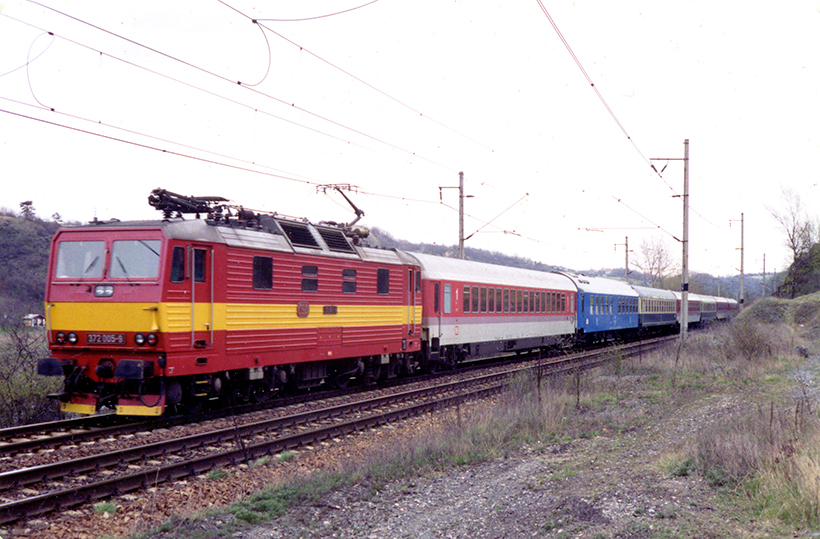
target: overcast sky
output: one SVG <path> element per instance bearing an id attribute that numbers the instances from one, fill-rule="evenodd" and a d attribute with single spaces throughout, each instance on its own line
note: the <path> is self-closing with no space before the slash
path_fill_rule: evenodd
<path id="1" fill-rule="evenodd" d="M 650 158 L 683 158 L 685 138 L 690 140 L 690 270 L 732 275 L 740 267 L 741 214 L 745 215 L 745 271 L 755 273 L 783 268 L 788 261 L 781 232 L 765 206 L 781 208 L 781 186 L 796 191 L 810 211 L 817 211 L 820 175 L 820 17 L 818 0 L 759 1 L 709 0 L 541 1 L 561 33 L 560 37 L 537 1 L 368 0 L 250 1 L 30 2 L 0 0 L 0 206 L 17 210 L 21 201 L 30 200 L 44 219 L 57 212 L 69 220 L 158 218 L 145 199 L 156 186 L 184 194 L 224 196 L 246 207 L 316 220 L 351 221 L 354 215 L 339 194 L 325 194 L 317 184 L 353 184 L 358 190 L 348 195 L 367 214 L 362 222 L 411 241 L 457 243 L 457 189 L 459 170 L 465 173 L 467 224 L 467 246 L 495 250 L 580 270 L 623 266 L 625 236 L 636 258 L 642 240 L 661 239 L 678 260 L 681 252 L 683 162 L 653 161 L 663 177 L 651 170 Z"/>

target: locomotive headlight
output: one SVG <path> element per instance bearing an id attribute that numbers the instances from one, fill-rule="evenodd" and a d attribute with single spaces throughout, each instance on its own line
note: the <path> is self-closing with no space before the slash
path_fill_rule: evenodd
<path id="1" fill-rule="evenodd" d="M 67 336 L 67 339 L 68 343 L 73 345 L 77 343 L 78 341 L 78 337 L 76 333 L 74 332 L 69 332 Z"/>
<path id="2" fill-rule="evenodd" d="M 58 344 L 65 344 L 66 340 L 66 335 L 63 331 L 59 332 L 55 335 L 55 342 Z"/>
<path id="3" fill-rule="evenodd" d="M 144 335 L 141 333 L 136 333 L 134 337 L 135 343 L 139 346 L 140 346 L 144 345 L 146 340 Z"/>
<path id="4" fill-rule="evenodd" d="M 95 297 L 109 297 L 113 296 L 114 290 L 113 285 L 96 285 L 94 288 L 94 293 Z"/>
<path id="5" fill-rule="evenodd" d="M 146 337 L 146 341 L 149 346 L 156 346 L 158 341 L 157 335 L 154 333 L 148 333 Z"/>

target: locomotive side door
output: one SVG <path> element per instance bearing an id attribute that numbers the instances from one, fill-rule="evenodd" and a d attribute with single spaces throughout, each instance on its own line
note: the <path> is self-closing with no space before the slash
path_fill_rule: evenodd
<path id="1" fill-rule="evenodd" d="M 207 348 L 213 346 L 214 320 L 214 307 L 213 303 L 214 281 L 214 254 L 211 246 L 191 245 L 189 249 L 189 255 L 191 282 L 191 348 Z"/>

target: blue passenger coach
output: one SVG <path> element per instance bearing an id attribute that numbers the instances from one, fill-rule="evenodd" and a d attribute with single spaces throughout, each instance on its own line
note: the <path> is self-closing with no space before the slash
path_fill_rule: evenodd
<path id="1" fill-rule="evenodd" d="M 638 293 L 629 285 L 624 282 L 608 279 L 583 275 L 563 274 L 573 281 L 578 290 L 577 297 L 577 335 L 579 340 L 589 342 L 599 341 L 634 333 L 638 326 Z"/>

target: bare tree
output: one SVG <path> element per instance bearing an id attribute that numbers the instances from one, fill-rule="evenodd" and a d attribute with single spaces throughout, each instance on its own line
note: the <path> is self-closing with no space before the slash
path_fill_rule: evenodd
<path id="1" fill-rule="evenodd" d="M 676 268 L 666 243 L 660 238 L 655 237 L 648 240 L 642 240 L 640 247 L 640 255 L 634 263 L 641 271 L 644 275 L 644 279 L 647 286 L 655 288 L 660 288 L 664 281 Z"/>
<path id="2" fill-rule="evenodd" d="M 784 244 L 792 253 L 791 267 L 784 286 L 788 291 L 790 296 L 794 298 L 798 284 L 795 278 L 802 268 L 797 267 L 801 261 L 805 261 L 809 252 L 818 239 L 818 228 L 814 221 L 808 217 L 806 210 L 799 195 L 791 189 L 781 185 L 781 209 L 768 206 L 766 208 L 778 223 L 785 234 Z"/>
<path id="3" fill-rule="evenodd" d="M 792 253 L 793 261 L 808 252 L 816 240 L 817 232 L 815 225 L 807 215 L 800 196 L 790 188 L 781 185 L 781 196 L 782 208 L 778 209 L 766 205 L 767 209 L 783 230 L 786 236 L 785 244 Z"/>

